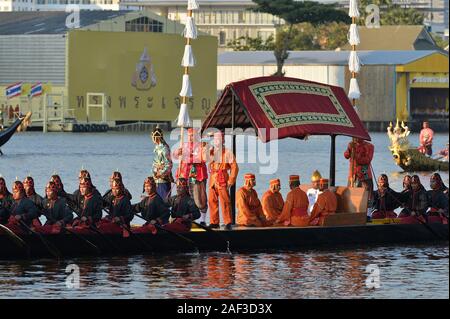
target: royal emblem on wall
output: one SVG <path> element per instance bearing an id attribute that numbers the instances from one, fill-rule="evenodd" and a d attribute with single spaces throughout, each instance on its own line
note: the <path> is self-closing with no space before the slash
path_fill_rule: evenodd
<path id="1" fill-rule="evenodd" d="M 156 86 L 156 77 L 150 56 L 148 54 L 147 48 L 145 48 L 141 56 L 139 61 L 136 65 L 136 69 L 132 77 L 132 86 L 139 90 L 144 91 Z"/>

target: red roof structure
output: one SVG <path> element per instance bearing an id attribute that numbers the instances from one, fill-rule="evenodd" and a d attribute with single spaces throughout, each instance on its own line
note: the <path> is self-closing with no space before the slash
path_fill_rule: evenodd
<path id="1" fill-rule="evenodd" d="M 254 128 L 262 142 L 290 137 L 302 139 L 310 135 L 329 135 L 333 136 L 342 135 L 369 140 L 370 137 L 343 88 L 294 78 L 280 77 L 259 77 L 229 84 L 225 89 L 221 97 L 204 122 L 203 129 L 214 128 L 222 130 L 229 128 Z M 269 134 L 269 129 L 278 129 L 276 137 Z"/>

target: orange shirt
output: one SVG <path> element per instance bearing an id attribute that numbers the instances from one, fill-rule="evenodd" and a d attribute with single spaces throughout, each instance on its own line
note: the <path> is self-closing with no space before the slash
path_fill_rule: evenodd
<path id="1" fill-rule="evenodd" d="M 221 159 L 217 160 L 213 150 L 211 150 L 211 161 L 209 165 L 210 173 L 210 188 L 214 187 L 218 189 L 234 185 L 236 182 L 236 180 L 239 170 L 235 157 L 231 151 L 223 147 Z"/>
<path id="2" fill-rule="evenodd" d="M 326 216 L 330 215 L 335 213 L 337 209 L 337 199 L 335 194 L 331 191 L 327 189 L 319 195 L 317 200 L 313 208 L 311 215 L 310 221 L 310 225 L 323 225 L 324 220 Z"/>
<path id="3" fill-rule="evenodd" d="M 262 200 L 262 205 L 264 214 L 269 223 L 274 223 L 281 214 L 284 206 L 284 201 L 282 196 L 281 193 L 274 193 L 270 190 L 269 190 L 263 195 Z"/>
<path id="4" fill-rule="evenodd" d="M 253 225 L 258 227 L 265 226 L 266 221 L 260 200 L 258 198 L 257 192 L 253 189 L 250 190 L 242 186 L 237 193 L 236 198 L 236 204 L 238 211 L 237 224 L 245 226 L 249 226 Z"/>
<path id="5" fill-rule="evenodd" d="M 309 217 L 307 211 L 309 205 L 309 201 L 307 196 L 305 192 L 299 188 L 295 188 L 288 193 L 284 207 L 281 215 L 278 219 L 276 223 L 284 224 L 286 226 L 305 226 L 309 224 Z"/>

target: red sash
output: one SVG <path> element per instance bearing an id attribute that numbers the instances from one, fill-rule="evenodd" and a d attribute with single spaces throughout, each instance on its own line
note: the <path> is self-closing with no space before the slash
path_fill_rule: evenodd
<path id="1" fill-rule="evenodd" d="M 291 214 L 292 216 L 299 217 L 303 217 L 308 216 L 307 212 L 307 208 L 293 208 Z"/>

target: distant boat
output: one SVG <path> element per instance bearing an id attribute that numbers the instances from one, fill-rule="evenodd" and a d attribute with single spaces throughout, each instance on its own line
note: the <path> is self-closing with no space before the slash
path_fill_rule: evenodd
<path id="1" fill-rule="evenodd" d="M 396 125 L 394 128 L 391 122 L 387 130 L 387 134 L 391 142 L 389 148 L 391 152 L 395 163 L 402 168 L 405 172 L 436 171 L 449 171 L 449 165 L 448 161 L 444 161 L 428 157 L 419 151 L 417 148 L 411 147 L 408 138 L 410 132 L 408 127 L 402 122 L 400 126 L 398 118 Z"/>
<path id="2" fill-rule="evenodd" d="M 26 129 L 24 126 L 28 125 L 29 120 L 31 116 L 31 112 L 30 112 L 26 114 L 28 115 L 19 118 L 7 129 L 4 131 L 0 131 L 0 147 L 1 147 L 6 144 L 17 131 L 22 131 Z"/>
<path id="3" fill-rule="evenodd" d="M 392 151 L 394 160 L 397 165 L 401 167 L 404 171 L 408 172 L 429 171 L 449 171 L 449 162 L 436 159 L 428 157 L 423 154 L 416 149 L 412 148 L 402 151 Z"/>

